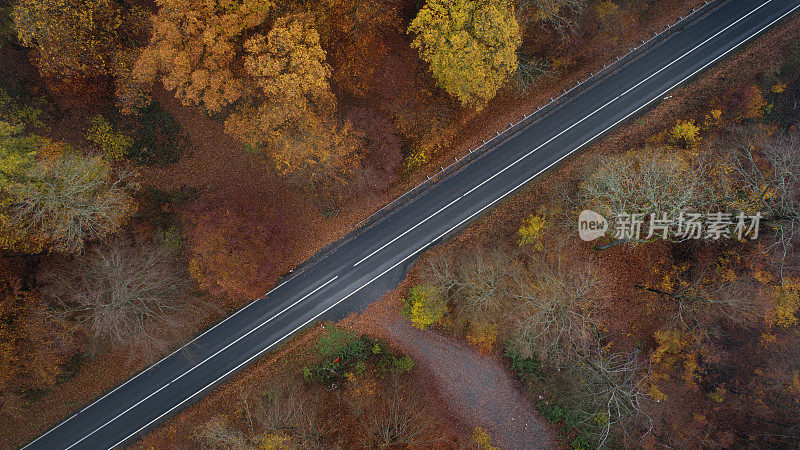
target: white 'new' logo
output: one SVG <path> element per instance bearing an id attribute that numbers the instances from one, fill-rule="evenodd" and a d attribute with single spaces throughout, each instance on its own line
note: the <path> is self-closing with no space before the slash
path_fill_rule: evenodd
<path id="1" fill-rule="evenodd" d="M 592 241 L 604 235 L 608 229 L 608 222 L 603 216 L 598 213 L 591 210 L 583 210 L 580 214 L 578 220 L 578 228 L 580 238 L 585 241 Z"/>

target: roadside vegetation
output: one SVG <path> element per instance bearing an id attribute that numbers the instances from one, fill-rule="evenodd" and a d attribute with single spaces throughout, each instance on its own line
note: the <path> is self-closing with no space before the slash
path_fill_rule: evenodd
<path id="1" fill-rule="evenodd" d="M 489 1 L 325 0 L 317 3 L 266 0 L 222 1 L 17 0 L 0 5 L 0 340 L 0 416 L 2 445 L 17 447 L 246 302 L 260 296 L 285 273 L 453 156 L 588 74 L 695 6 L 696 0 L 612 2 L 607 0 Z M 574 207 L 572 202 L 541 205 L 520 226 L 520 241 L 470 259 L 444 258 L 408 301 L 407 313 L 419 327 L 450 326 L 486 353 L 507 347 L 540 374 L 581 361 L 593 361 L 618 375 L 629 395 L 596 429 L 611 436 L 631 416 L 644 384 L 628 375 L 647 358 L 620 351 L 609 355 L 590 334 L 606 295 L 593 280 L 615 280 L 595 265 L 575 269 L 569 259 L 540 259 L 552 244 L 548 234 Z M 716 174 L 693 169 L 713 166 L 701 155 L 713 140 L 731 151 L 730 165 L 743 178 L 730 178 L 729 193 L 751 188 L 746 183 L 784 183 L 752 205 L 769 209 L 776 230 L 768 247 L 772 259 L 783 255 L 783 273 L 764 262 L 777 298 L 794 299 L 792 204 L 780 199 L 793 184 L 787 175 L 767 170 L 790 144 L 766 126 L 786 128 L 796 113 L 792 68 L 781 67 L 758 79 L 732 85 L 714 106 L 669 127 L 650 146 L 668 146 L 681 160 L 646 158 L 644 146 L 614 164 L 639 163 L 643 170 L 663 171 L 663 182 L 695 180 L 698 188 L 674 193 L 675 205 L 698 198 Z M 398 428 L 424 408 L 401 401 L 407 389 L 402 372 L 414 373 L 413 363 L 381 342 L 358 337 L 335 364 L 324 357 L 304 364 L 308 380 L 285 391 L 253 393 L 263 404 L 333 388 L 336 393 L 372 379 L 379 399 L 361 404 L 332 395 L 331 404 L 351 412 L 354 423 L 371 407 L 376 417 L 394 417 Z M 302 403 L 305 416 L 283 411 L 289 427 L 246 424 L 223 417 L 197 433 L 192 444 L 257 446 L 264 442 L 317 442 L 305 434 L 317 403 Z M 532 318 L 542 307 L 519 300 L 533 295 L 532 286 L 550 293 L 548 320 L 573 327 L 548 352 L 559 355 L 566 344 L 572 356 L 552 366 L 537 342 L 546 340 L 535 328 L 515 338 L 503 318 L 525 305 Z M 372 422 L 373 430 L 324 432 L 320 442 L 381 446 L 405 432 Z M 615 174 L 598 172 L 594 190 L 579 193 L 615 208 L 603 187 Z M 416 430 L 402 438 L 426 446 L 426 420 L 414 418 Z M 539 268 L 561 278 L 560 284 L 539 286 Z M 691 306 L 691 320 L 704 320 L 714 309 Z M 775 312 L 777 328 L 791 321 L 791 308 Z M 578 310 L 560 302 L 563 294 L 582 299 Z M 757 142 L 754 146 L 723 144 L 722 137 Z M 674 283 L 680 284 L 689 269 L 674 269 Z M 768 165 L 747 165 L 752 154 Z"/>
<path id="2" fill-rule="evenodd" d="M 791 38 L 778 39 L 782 46 L 768 57 L 765 65 L 739 71 L 743 62 L 717 69 L 714 81 L 700 81 L 679 93 L 677 113 L 641 119 L 623 133 L 628 138 L 599 145 L 510 200 L 452 241 L 429 252 L 412 270 L 403 312 L 414 325 L 459 337 L 481 351 L 505 356 L 543 416 L 560 426 L 565 443 L 575 448 L 739 446 L 790 447 L 798 444 L 798 373 L 797 354 L 800 266 L 800 113 L 796 101 L 800 92 L 800 49 Z M 729 235 L 720 239 L 675 237 L 654 236 L 645 237 L 648 223 L 643 224 L 641 238 L 617 240 L 613 218 L 607 235 L 592 243 L 578 239 L 578 214 L 588 208 L 611 218 L 621 213 L 664 214 L 676 219 L 680 212 L 732 212 Z M 736 214 L 761 215 L 759 236 L 735 233 Z"/>
<path id="3" fill-rule="evenodd" d="M 454 424 L 428 399 L 424 378 L 415 367 L 413 359 L 403 355 L 380 340 L 334 325 L 326 325 L 314 329 L 298 339 L 299 343 L 281 351 L 268 362 L 258 363 L 236 379 L 147 438 L 139 445 L 143 448 L 182 447 L 225 448 L 365 448 L 434 447 L 457 445 L 458 439 L 454 432 Z"/>

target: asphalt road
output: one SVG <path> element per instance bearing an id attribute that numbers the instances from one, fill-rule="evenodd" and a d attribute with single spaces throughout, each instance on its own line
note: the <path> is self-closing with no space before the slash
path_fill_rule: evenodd
<path id="1" fill-rule="evenodd" d="M 186 406 L 300 329 L 380 294 L 393 286 L 416 255 L 447 237 L 535 177 L 659 99 L 677 86 L 800 7 L 800 0 L 730 0 L 576 96 L 458 172 L 434 185 L 416 200 L 406 204 L 259 299 L 197 337 L 181 349 L 127 381 L 33 441 L 27 447 L 47 450 L 76 448 L 101 449 L 129 443 Z"/>

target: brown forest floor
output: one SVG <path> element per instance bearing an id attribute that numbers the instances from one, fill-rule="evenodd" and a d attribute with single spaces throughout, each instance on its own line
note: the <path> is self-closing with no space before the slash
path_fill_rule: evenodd
<path id="1" fill-rule="evenodd" d="M 526 396 L 524 388 L 498 357 L 482 354 L 465 344 L 429 330 L 418 330 L 399 314 L 398 308 L 401 303 L 397 295 L 400 289 L 386 294 L 383 299 L 372 304 L 362 314 L 354 314 L 338 323 L 341 327 L 384 339 L 415 360 L 415 368 L 410 375 L 418 389 L 411 394 L 424 399 L 429 406 L 426 412 L 434 416 L 429 417 L 441 434 L 438 438 L 445 442 L 454 443 L 452 436 L 460 436 L 462 444 L 471 435 L 475 427 L 485 428 L 494 444 L 504 448 L 523 448 L 536 449 L 557 447 L 554 428 L 543 419 Z M 315 328 L 293 340 L 279 351 L 263 358 L 240 374 L 232 381 L 218 388 L 204 399 L 156 429 L 143 439 L 135 448 L 185 448 L 192 445 L 192 437 L 213 416 L 233 416 L 238 411 L 237 400 L 241 393 L 267 380 L 284 380 L 300 376 L 287 370 L 294 363 L 312 358 L 310 349 L 315 337 L 322 331 L 320 327 Z"/>
<path id="2" fill-rule="evenodd" d="M 359 221 L 420 181 L 434 168 L 475 147 L 477 142 L 518 118 L 560 91 L 562 86 L 571 85 L 636 42 L 639 38 L 660 29 L 699 2 L 689 0 L 665 2 L 662 18 L 639 24 L 640 30 L 634 37 L 607 47 L 590 58 L 585 58 L 563 77 L 546 80 L 529 94 L 521 97 L 508 92 L 498 96 L 482 113 L 475 115 L 462 126 L 454 139 L 455 144 L 415 174 L 382 194 L 363 196 L 356 202 L 344 206 L 333 219 L 324 218 L 312 203 L 293 192 L 289 186 L 277 179 L 263 160 L 244 151 L 241 145 L 223 133 L 222 125 L 194 108 L 184 106 L 163 90 L 156 95 L 162 104 L 181 123 L 195 150 L 175 165 L 166 169 L 148 170 L 142 173 L 142 185 L 166 190 L 184 187 L 196 187 L 205 195 L 214 193 L 221 198 L 241 198 L 257 209 L 277 209 L 286 220 L 281 235 L 288 244 L 271 271 L 264 273 L 262 292 L 266 292 L 279 276 L 311 256 L 319 249 L 344 235 Z M 0 447 L 19 446 L 144 367 L 149 361 L 131 362 L 121 350 L 99 356 L 71 380 L 59 386 L 20 415 L 10 418 L 0 430 Z M 224 299 L 220 307 L 228 313 L 243 305 L 250 299 Z M 616 132 L 608 141 L 616 144 L 630 138 L 631 130 Z M 659 111 L 675 111 L 678 104 L 674 98 L 659 107 Z M 729 61 L 744 61 L 752 51 L 748 50 L 734 57 Z M 769 48 L 769 37 L 760 39 L 758 47 Z M 646 132 L 645 127 L 632 127 L 634 134 Z M 676 113 L 662 112 L 669 121 Z M 768 36 L 774 36 L 779 30 L 772 30 Z M 654 121 L 663 124 L 664 117 Z M 716 76 L 709 74 L 702 79 Z"/>
<path id="3" fill-rule="evenodd" d="M 554 428 L 544 419 L 527 397 L 523 386 L 496 355 L 483 354 L 463 342 L 429 330 L 422 330 L 415 327 L 399 313 L 402 300 L 399 294 L 405 291 L 410 282 L 406 281 L 397 290 L 387 293 L 382 300 L 369 306 L 366 311 L 343 321 L 352 324 L 357 330 L 382 337 L 414 359 L 417 369 L 421 371 L 448 407 L 450 413 L 470 429 L 480 427 L 486 429 L 494 444 L 504 448 L 517 448 L 536 449 L 557 447 Z"/>

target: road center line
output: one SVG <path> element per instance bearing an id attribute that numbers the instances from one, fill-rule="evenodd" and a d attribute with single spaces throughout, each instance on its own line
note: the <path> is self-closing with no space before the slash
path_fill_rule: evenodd
<path id="1" fill-rule="evenodd" d="M 262 323 L 254 327 L 246 333 L 209 356 L 202 361 L 158 389 L 137 402 L 100 426 L 65 449 L 69 450 L 107 425 L 128 412 L 143 402 L 147 400 L 173 383 L 177 381 L 219 354 L 259 329 L 297 304 L 301 302 L 338 278 L 337 275 L 285 308 Z"/>
<path id="2" fill-rule="evenodd" d="M 310 323 L 332 308 L 344 301 L 377 279 L 381 277 L 407 260 L 422 251 L 433 243 L 445 236 L 449 233 L 462 225 L 473 217 L 482 212 L 507 196 L 524 185 L 537 176 L 587 144 L 647 106 L 659 98 L 687 80 L 739 47 L 746 42 L 790 14 L 797 10 L 800 6 L 799 4 L 789 11 L 741 41 L 725 52 L 666 90 L 661 94 L 653 98 L 635 110 L 561 157 L 557 160 L 516 186 L 512 189 L 469 216 L 434 239 L 417 250 L 356 289 L 304 323 L 263 350 L 239 365 L 221 377 L 210 383 L 198 393 L 203 391 L 256 357 L 267 351 L 275 345 Z M 166 387 L 184 376 L 221 352 L 242 339 L 298 303 L 304 300 L 330 283 L 339 277 L 334 275 L 334 277 L 280 312 L 261 324 L 255 327 L 250 331 L 225 347 L 204 360 L 145 398 L 85 436 L 67 448 L 72 448 L 96 432 L 157 393 Z M 745 15 L 739 19 L 678 58 L 649 77 L 615 98 L 612 102 L 618 99 L 624 94 L 629 92 L 698 48 L 771 2 L 772 0 L 767 1 Z M 119 445 L 153 423 L 182 405 L 195 396 L 196 394 L 178 404 L 134 432 L 124 438 L 113 446 Z M 477 186 L 461 196 L 459 199 L 472 192 L 476 189 L 534 152 L 546 144 L 541 145 Z M 587 118 L 588 116 L 582 119 L 571 127 L 563 131 L 548 141 L 549 142 L 561 135 Z M 84 408 L 84 410 L 126 384 L 124 383 L 88 406 Z M 455 200 L 424 220 L 423 222 L 429 219 L 454 203 Z M 255 301 L 241 309 L 242 310 L 254 303 Z M 48 433 L 58 427 L 57 426 L 48 431 Z M 36 440 L 25 446 L 32 445 Z M 401 236 L 399 236 L 390 242 L 393 242 Z M 219 325 L 219 323 L 209 330 L 207 332 Z M 597 113 L 598 109 L 591 114 Z M 149 368 L 139 374 L 146 372 Z M 601 109 L 609 104 L 605 104 Z"/>
<path id="3" fill-rule="evenodd" d="M 505 194 L 482 208 L 443 233 L 435 239 L 382 272 L 304 323 L 300 326 L 263 350 L 239 365 L 221 377 L 213 381 L 192 396 L 171 408 L 113 445 L 109 450 L 121 444 L 192 399 L 195 396 L 204 391 L 252 360 L 268 351 L 272 347 L 315 320 L 323 314 L 344 301 L 374 281 L 414 256 L 470 219 L 504 198 L 514 191 L 590 142 L 616 126 L 652 103 L 659 98 L 739 47 L 743 44 L 781 20 L 798 9 L 800 4 L 789 11 L 744 39 L 734 46 L 680 81 L 653 98 L 635 110 L 591 138 L 578 146 L 568 153 L 516 186 Z"/>
<path id="4" fill-rule="evenodd" d="M 24 450 L 79 415 L 107 397 L 125 386 L 172 356 L 181 351 L 204 336 L 256 303 L 265 298 L 288 282 L 288 279 L 283 281 L 271 289 L 261 298 L 254 300 L 223 319 L 191 340 L 158 361 L 150 365 L 124 382 L 69 416 L 41 435 L 21 448 L 21 450 Z"/>
<path id="5" fill-rule="evenodd" d="M 466 192 L 459 197 L 413 226 L 369 254 L 354 264 L 354 267 L 360 264 L 382 250 L 414 229 L 426 222 L 457 201 L 470 194 L 490 181 L 551 142 L 569 131 L 630 92 L 659 74 L 697 49 L 757 11 L 773 0 L 767 0 L 767 1 L 694 47 L 679 57 L 609 101 L 541 144 Z"/>

